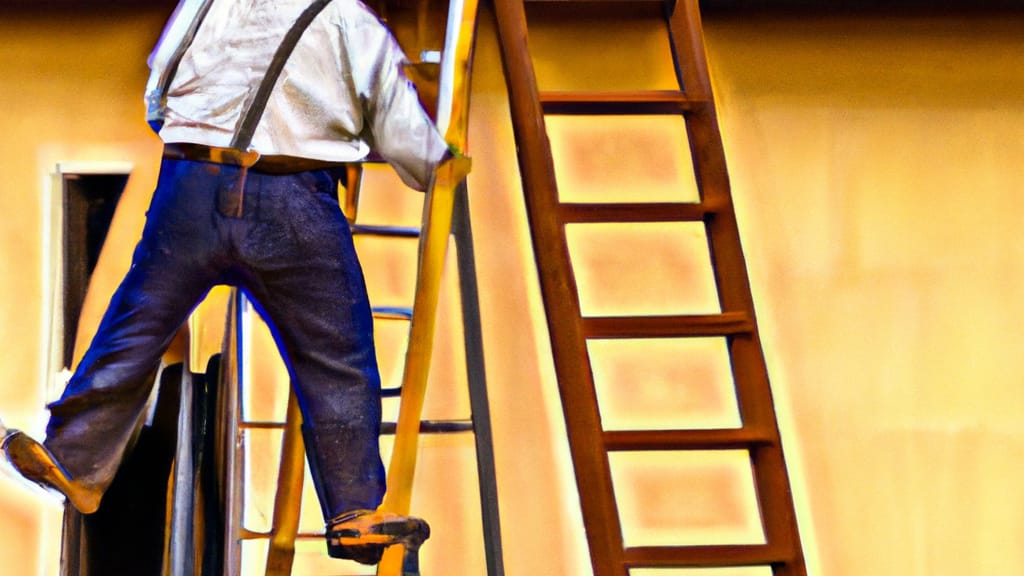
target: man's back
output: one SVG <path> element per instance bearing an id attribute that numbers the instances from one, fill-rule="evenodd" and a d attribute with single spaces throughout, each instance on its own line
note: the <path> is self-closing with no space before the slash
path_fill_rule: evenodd
<path id="1" fill-rule="evenodd" d="M 309 25 L 290 56 L 271 96 L 252 140 L 252 148 L 264 155 L 279 155 L 335 162 L 362 161 L 371 148 L 391 162 L 409 186 L 422 190 L 447 147 L 420 106 L 415 90 L 401 72 L 406 58 L 386 27 L 359 0 L 333 0 Z M 235 0 L 214 0 L 175 72 L 167 93 L 161 135 L 164 142 L 229 147 L 238 119 L 258 88 L 283 37 L 311 0 L 257 0 L 252 4 Z M 152 69 L 155 77 L 165 73 L 159 62 Z M 151 94 L 146 96 L 152 105 L 158 98 Z"/>

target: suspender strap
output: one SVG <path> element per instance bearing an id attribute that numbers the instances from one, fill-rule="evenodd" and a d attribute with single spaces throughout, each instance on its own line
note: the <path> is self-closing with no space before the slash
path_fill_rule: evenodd
<path id="1" fill-rule="evenodd" d="M 157 94 L 159 94 L 162 101 L 161 108 L 166 104 L 167 92 L 185 53 L 192 43 L 198 29 L 208 12 L 213 3 L 213 0 L 203 0 L 186 33 L 167 62 L 159 82 Z"/>
<path id="2" fill-rule="evenodd" d="M 286 34 L 277 50 L 259 87 L 253 98 L 249 103 L 237 126 L 231 144 L 231 148 L 244 151 L 248 149 L 263 112 L 279 76 L 292 52 L 305 30 L 316 16 L 322 11 L 331 0 L 316 0 L 303 11 Z"/>

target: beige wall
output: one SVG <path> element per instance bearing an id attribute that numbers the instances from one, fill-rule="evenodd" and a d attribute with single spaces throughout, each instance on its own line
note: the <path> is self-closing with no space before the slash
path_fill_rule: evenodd
<path id="1" fill-rule="evenodd" d="M 1024 405 L 1019 386 L 1022 356 L 1020 290 L 1024 265 L 1018 215 L 1024 204 L 1024 94 L 1022 16 L 1008 17 L 798 19 L 757 22 L 721 19 L 709 26 L 709 46 L 718 81 L 727 149 L 771 373 L 790 425 L 791 452 L 800 455 L 801 497 L 810 512 L 805 532 L 816 534 L 821 574 L 1013 574 L 1023 570 L 1017 545 L 1024 503 L 1013 488 L 1022 479 L 1020 418 Z"/>
<path id="2" fill-rule="evenodd" d="M 111 241 L 127 250 L 140 230 L 137 219 L 124 216 L 142 212 L 155 174 L 146 162 L 160 148 L 144 123 L 138 121 L 145 75 L 144 58 L 159 32 L 163 14 L 32 16 L 5 12 L 0 18 L 0 122 L 5 135 L 0 141 L 0 215 L 0 346 L 5 351 L 0 366 L 0 415 L 8 426 L 40 432 L 45 423 L 43 382 L 41 372 L 42 338 L 48 328 L 42 326 L 42 190 L 58 161 L 132 161 L 136 166 Z M 54 560 L 53 538 L 59 535 L 59 513 L 43 499 L 4 479 L 0 493 L 0 529 L 6 536 L 0 544 L 5 574 L 39 574 L 45 558 Z M 104 286 L 128 266 L 125 259 L 104 255 L 97 281 Z M 40 544 L 44 536 L 49 547 Z"/>
<path id="3" fill-rule="evenodd" d="M 1015 574 L 1024 570 L 1018 545 L 1024 502 L 1015 489 L 1024 474 L 1016 460 L 1024 447 L 1016 417 L 1024 407 L 1015 387 L 1021 367 L 1016 288 L 1024 283 L 1023 246 L 1016 233 L 1023 163 L 1024 17 L 758 19 L 715 16 L 705 22 L 730 167 L 766 352 L 779 406 L 811 567 L 821 575 Z M 164 14 L 155 13 L 61 20 L 4 15 L 0 20 L 0 116 L 5 134 L 0 143 L 0 270 L 0 347 L 0 412 L 8 425 L 39 431 L 43 421 L 40 364 L 42 182 L 57 161 L 132 161 L 135 170 L 96 284 L 98 295 L 108 291 L 125 266 L 153 180 L 158 143 L 141 120 L 144 62 Z M 477 161 L 471 184 L 508 572 L 511 576 L 589 573 L 524 219 L 500 69 L 490 27 L 485 25 L 479 50 L 470 148 Z M 450 480 L 445 465 L 468 471 L 463 444 L 449 458 L 428 459 L 419 501 L 442 530 L 425 552 L 432 574 L 479 565 L 479 553 L 456 552 L 473 525 L 474 487 Z M 4 478 L 0 487 L 0 557 L 8 574 L 36 574 L 53 556 L 54 510 Z M 630 66 L 624 55 L 593 59 L 587 50 L 606 34 L 570 28 L 534 33 L 541 81 L 564 82 L 567 74 L 550 56 L 560 42 L 574 47 L 573 81 L 582 83 L 621 68 L 656 87 L 666 81 L 666 62 Z M 618 29 L 629 41 L 657 43 L 646 29 Z M 433 503 L 433 495 L 453 484 L 462 491 Z M 444 520 L 444 510 L 460 510 L 457 521 Z M 442 370 L 455 370 L 441 354 Z"/>

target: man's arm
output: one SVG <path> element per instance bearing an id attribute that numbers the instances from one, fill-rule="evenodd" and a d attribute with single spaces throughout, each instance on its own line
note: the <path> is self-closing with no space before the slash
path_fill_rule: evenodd
<path id="1" fill-rule="evenodd" d="M 387 29 L 375 19 L 371 22 L 365 22 L 346 32 L 347 51 L 352 61 L 353 75 L 364 109 L 366 126 L 371 148 L 391 164 L 407 185 L 421 191 L 426 190 L 438 165 L 454 154 L 422 107 L 415 86 L 406 77 L 403 69 L 406 59 L 400 47 Z"/>

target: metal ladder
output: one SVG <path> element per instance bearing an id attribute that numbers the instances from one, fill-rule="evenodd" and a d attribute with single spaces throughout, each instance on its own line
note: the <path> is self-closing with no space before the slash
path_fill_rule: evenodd
<path id="1" fill-rule="evenodd" d="M 460 161 L 442 166 L 424 201 L 422 228 L 359 224 L 356 217 L 364 167 L 352 165 L 342 208 L 352 224 L 353 235 L 420 240 L 415 299 L 411 308 L 374 308 L 375 320 L 409 322 L 409 334 L 401 388 L 383 390 L 383 396 L 401 396 L 398 422 L 384 423 L 381 432 L 396 436 L 388 473 L 388 491 L 381 509 L 404 514 L 409 512 L 420 433 L 474 433 L 486 561 L 489 576 L 504 575 L 492 439 L 484 369 L 481 329 L 467 190 Z M 206 495 L 207 502 L 215 502 L 224 520 L 220 530 L 205 526 L 206 533 L 223 534 L 223 554 L 213 571 L 226 576 L 240 575 L 242 540 L 267 540 L 269 546 L 265 574 L 277 576 L 291 575 L 296 538 L 322 538 L 322 534 L 298 533 L 304 469 L 304 455 L 300 431 L 301 418 L 293 392 L 289 396 L 287 414 L 284 422 L 248 421 L 243 418 L 241 391 L 245 385 L 246 337 L 250 316 L 244 296 L 232 291 L 220 371 L 217 426 L 214 430 L 218 485 Z M 465 346 L 465 356 L 471 416 L 460 420 L 420 421 L 430 363 L 441 279 L 450 237 L 454 237 Z M 475 32 L 477 4 L 475 0 L 451 0 L 439 74 L 441 87 L 438 91 L 437 120 L 448 141 L 461 150 L 466 150 L 469 79 Z M 243 526 L 244 486 L 244 432 L 259 429 L 283 430 L 282 450 L 271 531 L 253 531 Z M 170 572 L 171 576 L 191 576 L 195 569 L 188 560 L 203 555 L 192 547 L 196 539 L 192 526 L 182 525 L 169 540 L 186 542 L 172 557 L 170 564 L 184 567 Z M 404 570 L 401 547 L 390 548 L 378 568 L 378 575 L 387 576 L 418 573 Z M 185 496 L 177 507 L 186 507 L 196 498 Z M 207 542 L 206 547 L 219 546 L 220 542 Z"/>
<path id="2" fill-rule="evenodd" d="M 668 34 L 679 90 L 548 92 L 539 90 L 527 41 L 526 9 L 522 0 L 495 0 L 495 11 L 527 209 L 556 370 L 594 574 L 598 576 L 626 576 L 635 569 L 758 567 L 779 576 L 803 576 L 806 570 L 783 452 L 730 190 L 705 55 L 697 0 L 670 2 L 604 2 L 590 1 L 530 3 L 539 10 L 558 4 L 572 5 L 572 19 L 587 11 L 606 26 L 616 26 L 615 14 L 650 14 Z M 763 541 L 750 544 L 626 545 L 610 460 L 624 454 L 656 453 L 666 457 L 698 453 L 741 452 L 749 460 Z M 613 224 L 629 226 L 703 224 L 721 311 L 709 314 L 681 314 L 586 316 L 582 311 L 567 228 Z M 589 346 L 598 341 L 617 342 L 698 338 L 722 340 L 726 348 L 741 421 L 738 427 L 609 430 L 604 427 Z M 567 202 L 560 200 L 545 115 L 587 115 L 596 124 L 611 116 L 682 117 L 699 194 L 699 201 Z M 616 382 L 618 386 L 640 386 L 644 383 Z M 651 500 L 639 506 L 656 506 Z"/>

